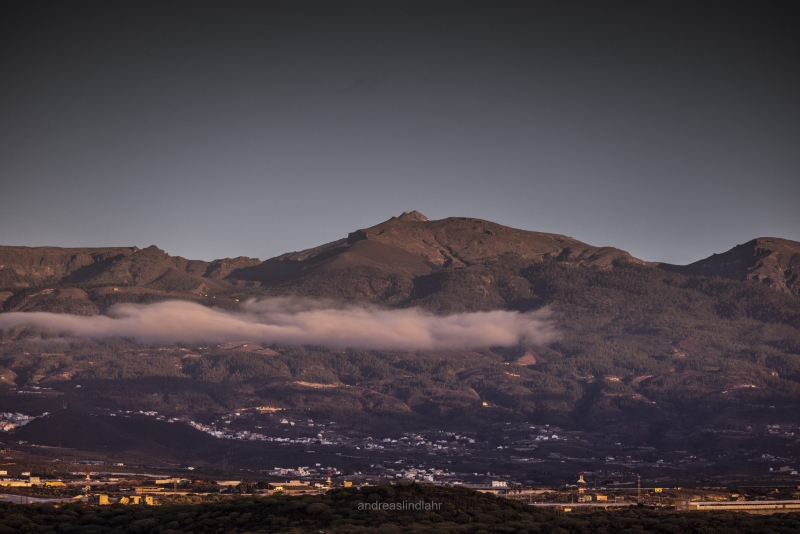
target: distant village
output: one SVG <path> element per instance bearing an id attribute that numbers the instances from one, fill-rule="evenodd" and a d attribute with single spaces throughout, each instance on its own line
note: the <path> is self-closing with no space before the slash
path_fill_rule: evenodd
<path id="1" fill-rule="evenodd" d="M 588 435 L 554 426 L 520 423 L 499 425 L 490 442 L 473 434 L 443 431 L 404 432 L 396 437 L 374 438 L 346 429 L 334 421 L 322 421 L 283 414 L 280 408 L 264 406 L 233 411 L 205 423 L 186 418 L 164 416 L 156 411 L 110 410 L 105 416 L 132 418 L 146 417 L 172 424 L 186 424 L 217 439 L 269 442 L 310 452 L 319 447 L 332 450 L 335 456 L 366 459 L 360 471 L 314 461 L 302 466 L 277 466 L 256 471 L 246 470 L 233 479 L 225 479 L 184 466 L 185 476 L 141 472 L 159 468 L 85 459 L 86 470 L 46 476 L 33 470 L 21 470 L 15 461 L 4 462 L 0 475 L 1 500 L 13 502 L 41 502 L 79 499 L 93 505 L 155 505 L 168 502 L 194 502 L 219 496 L 248 494 L 283 495 L 323 493 L 332 489 L 403 482 L 463 487 L 521 500 L 536 506 L 557 506 L 567 511 L 573 506 L 628 506 L 642 502 L 652 506 L 683 506 L 684 510 L 745 509 L 761 506 L 768 512 L 778 505 L 800 508 L 800 491 L 771 495 L 769 504 L 759 504 L 751 498 L 718 489 L 699 492 L 664 484 L 670 470 L 701 471 L 723 458 L 704 458 L 681 451 L 658 451 L 652 447 L 635 447 L 618 442 L 603 444 L 597 457 L 590 458 L 593 468 L 563 477 L 561 485 L 539 484 L 519 478 L 560 464 L 587 461 L 568 454 L 578 446 L 591 450 Z M 797 459 L 752 451 L 745 458 L 759 473 L 795 480 L 793 489 L 800 484 Z M 476 466 L 503 459 L 508 465 L 540 465 L 515 472 L 468 471 L 454 469 L 454 460 L 473 458 Z M 10 438 L 16 430 L 47 414 L 0 413 L 0 430 Z M 800 430 L 797 425 L 768 424 L 763 428 L 741 431 L 794 442 Z M 658 477 L 644 480 L 634 474 L 649 470 Z M 731 431 L 708 429 L 709 434 Z M 5 460 L 15 459 L 7 449 Z"/>
<path id="2" fill-rule="evenodd" d="M 22 414 L 20 413 L 10 413 L 0 412 L 0 431 L 5 432 L 9 432 L 15 429 L 26 425 L 37 417 Z M 45 413 L 42 415 L 45 416 L 49 414 Z"/>
<path id="3" fill-rule="evenodd" d="M 493 477 L 491 473 L 479 472 L 466 473 L 450 471 L 446 458 L 478 458 L 487 454 L 502 455 L 512 463 L 527 464 L 541 464 L 585 460 L 571 456 L 559 445 L 588 444 L 587 437 L 581 431 L 568 431 L 552 425 L 507 424 L 500 432 L 502 445 L 492 444 L 472 436 L 447 431 L 405 432 L 395 438 L 376 438 L 344 432 L 334 420 L 323 422 L 282 415 L 281 409 L 272 407 L 256 407 L 228 413 L 206 424 L 186 418 L 168 417 L 155 411 L 119 411 L 107 413 L 112 417 L 151 417 L 167 423 L 186 424 L 217 439 L 270 442 L 312 450 L 316 447 L 335 447 L 340 450 L 392 452 L 357 475 L 409 481 L 451 483 L 455 479 L 469 483 Z M 652 447 L 632 447 L 618 442 L 602 449 L 618 451 L 588 459 L 603 466 L 586 472 L 607 485 L 618 487 L 632 483 L 630 472 L 646 467 L 662 469 L 712 465 L 713 460 L 679 451 L 665 452 L 662 458 L 646 460 L 658 452 Z M 798 476 L 798 458 L 752 452 L 746 459 L 747 463 L 762 464 L 761 472 Z M 338 467 L 326 467 L 321 470 L 316 467 L 278 467 L 263 474 L 313 479 L 327 472 L 340 476 L 344 472 Z M 753 435 L 758 433 L 794 441 L 800 433 L 800 425 L 785 425 L 771 424 L 762 429 L 732 432 Z M 35 416 L 18 413 L 0 413 L 0 431 L 10 432 L 48 414 Z M 507 473 L 504 477 L 506 483 L 519 484 L 525 482 Z M 708 433 L 729 433 L 733 431 L 708 429 Z"/>

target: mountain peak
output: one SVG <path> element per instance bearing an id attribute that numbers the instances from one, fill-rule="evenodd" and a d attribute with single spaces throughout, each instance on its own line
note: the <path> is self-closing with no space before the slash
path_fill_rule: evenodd
<path id="1" fill-rule="evenodd" d="M 397 219 L 403 221 L 418 221 L 427 222 L 432 220 L 415 209 L 411 211 L 407 211 L 402 213 Z"/>

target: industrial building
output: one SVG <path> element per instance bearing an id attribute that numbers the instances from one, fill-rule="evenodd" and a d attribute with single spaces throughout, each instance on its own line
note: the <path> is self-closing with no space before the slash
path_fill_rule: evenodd
<path id="1" fill-rule="evenodd" d="M 681 500 L 674 503 L 676 511 L 734 511 L 745 512 L 755 514 L 768 514 L 777 513 L 800 512 L 800 500 L 746 501 L 693 501 Z"/>

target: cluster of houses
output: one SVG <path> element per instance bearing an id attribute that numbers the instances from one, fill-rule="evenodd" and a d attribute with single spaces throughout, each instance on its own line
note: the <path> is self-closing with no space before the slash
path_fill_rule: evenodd
<path id="1" fill-rule="evenodd" d="M 0 431 L 7 432 L 26 425 L 35 419 L 37 417 L 18 413 L 12 413 L 0 412 Z M 46 412 L 42 416 L 48 415 Z"/>

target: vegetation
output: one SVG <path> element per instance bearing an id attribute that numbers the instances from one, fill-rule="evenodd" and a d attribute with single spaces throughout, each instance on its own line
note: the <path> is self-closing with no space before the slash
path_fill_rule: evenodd
<path id="1" fill-rule="evenodd" d="M 114 505 L 103 507 L 88 507 L 81 504 L 53 505 L 16 505 L 0 504 L 0 533 L 34 532 L 73 533 L 133 533 L 137 532 L 184 533 L 349 532 L 449 532 L 472 533 L 490 532 L 571 533 L 624 533 L 643 532 L 666 533 L 783 533 L 800 532 L 800 513 L 764 516 L 730 513 L 690 513 L 658 512 L 637 508 L 621 511 L 563 515 L 551 510 L 528 507 L 523 504 L 468 490 L 419 485 L 398 485 L 334 490 L 325 495 L 289 497 L 279 496 L 226 498 L 198 505 L 168 505 L 152 507 Z M 364 503 L 417 503 L 438 503 L 437 510 L 362 510 Z"/>

